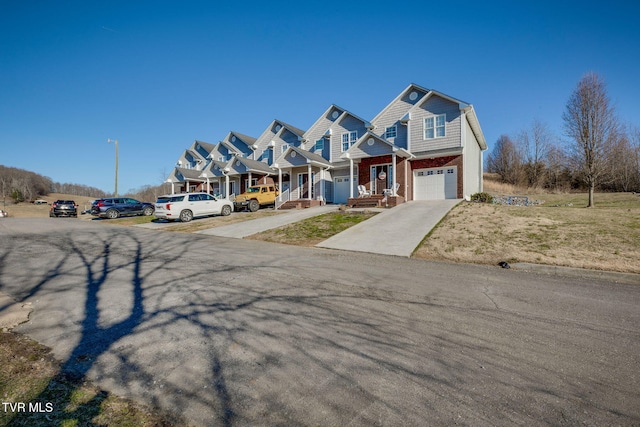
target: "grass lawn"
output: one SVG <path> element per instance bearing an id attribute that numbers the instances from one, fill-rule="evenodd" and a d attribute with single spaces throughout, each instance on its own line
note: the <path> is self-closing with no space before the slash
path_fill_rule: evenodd
<path id="1" fill-rule="evenodd" d="M 640 196 L 629 193 L 597 193 L 595 197 L 596 208 L 586 209 L 587 194 L 531 194 L 530 198 L 544 200 L 544 204 L 526 207 L 469 203 L 462 203 L 451 211 L 414 254 L 417 258 L 463 262 L 495 264 L 500 261 L 525 262 L 633 273 L 640 273 Z"/>
<path id="2" fill-rule="evenodd" d="M 248 239 L 258 240 L 302 246 L 313 246 L 346 229 L 377 214 L 372 212 L 359 212 L 339 211 L 325 214 L 285 226 L 259 233 L 248 237 Z"/>

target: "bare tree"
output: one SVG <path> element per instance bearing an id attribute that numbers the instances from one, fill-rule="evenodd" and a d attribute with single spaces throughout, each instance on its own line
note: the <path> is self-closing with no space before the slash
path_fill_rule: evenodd
<path id="1" fill-rule="evenodd" d="M 528 185 L 534 187 L 543 184 L 541 181 L 544 176 L 547 154 L 552 143 L 553 137 L 547 125 L 538 119 L 534 119 L 530 128 L 521 132 L 518 138 L 525 163 L 525 169 Z"/>
<path id="2" fill-rule="evenodd" d="M 521 156 L 517 149 L 516 145 L 508 135 L 501 135 L 494 146 L 493 150 L 487 157 L 487 164 L 489 172 L 498 173 L 504 183 L 517 184 L 520 178 L 521 166 Z"/>
<path id="3" fill-rule="evenodd" d="M 605 164 L 607 144 L 610 144 L 617 133 L 617 120 L 614 110 L 609 101 L 604 80 L 597 73 L 588 73 L 580 81 L 568 100 L 563 117 L 566 134 L 574 140 L 573 152 L 589 190 L 588 207 L 594 207 L 594 191 L 597 184 L 607 171 Z"/>
<path id="4" fill-rule="evenodd" d="M 609 163 L 612 177 L 610 184 L 610 188 L 615 191 L 622 191 L 626 192 L 631 191 L 637 187 L 640 176 L 640 171 L 638 167 L 638 157 L 639 147 L 633 139 L 633 134 L 624 128 L 620 135 L 611 146 L 608 152 Z"/>

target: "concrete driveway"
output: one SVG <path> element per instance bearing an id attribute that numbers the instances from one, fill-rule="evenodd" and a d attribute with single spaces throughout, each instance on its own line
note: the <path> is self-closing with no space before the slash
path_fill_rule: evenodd
<path id="1" fill-rule="evenodd" d="M 563 277 L 473 265 L 438 263 L 408 258 L 270 244 L 263 242 L 123 227 L 89 221 L 19 220 L 0 221 L 0 290 L 21 304 L 33 304 L 30 320 L 14 329 L 50 346 L 65 370 L 90 379 L 99 387 L 166 410 L 183 419 L 178 425 L 217 426 L 396 426 L 453 425 L 493 426 L 530 425 L 640 425 L 640 392 L 637 385 L 640 362 L 640 286 L 616 284 L 605 279 Z"/>
<path id="2" fill-rule="evenodd" d="M 411 201 L 383 211 L 375 216 L 352 227 L 316 245 L 317 247 L 409 257 L 424 238 L 454 206 L 461 202 L 460 198 L 451 200 Z"/>

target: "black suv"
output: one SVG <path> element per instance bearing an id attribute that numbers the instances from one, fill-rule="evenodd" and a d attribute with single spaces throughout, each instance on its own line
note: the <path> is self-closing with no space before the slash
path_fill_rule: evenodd
<path id="1" fill-rule="evenodd" d="M 93 202 L 91 210 L 92 215 L 105 218 L 114 219 L 123 216 L 143 215 L 148 216 L 153 215 L 155 208 L 153 204 L 139 201 L 131 198 L 116 197 L 118 198 L 105 198 L 99 199 Z"/>
<path id="2" fill-rule="evenodd" d="M 77 217 L 77 206 L 74 200 L 57 200 L 51 204 L 49 216 L 52 217 L 66 216 L 69 217 Z"/>

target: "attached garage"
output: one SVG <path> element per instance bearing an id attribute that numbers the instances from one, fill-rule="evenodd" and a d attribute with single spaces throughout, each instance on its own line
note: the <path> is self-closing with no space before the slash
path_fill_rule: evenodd
<path id="1" fill-rule="evenodd" d="M 428 200 L 453 199 L 457 199 L 457 166 L 444 167 L 413 170 L 414 196 L 414 200 Z"/>
<path id="2" fill-rule="evenodd" d="M 351 181 L 350 177 L 346 176 L 342 177 L 335 177 L 333 181 L 333 204 L 346 204 L 350 194 L 350 189 L 349 185 Z M 354 190 L 353 194 L 357 196 L 355 181 L 353 181 L 352 184 Z"/>

